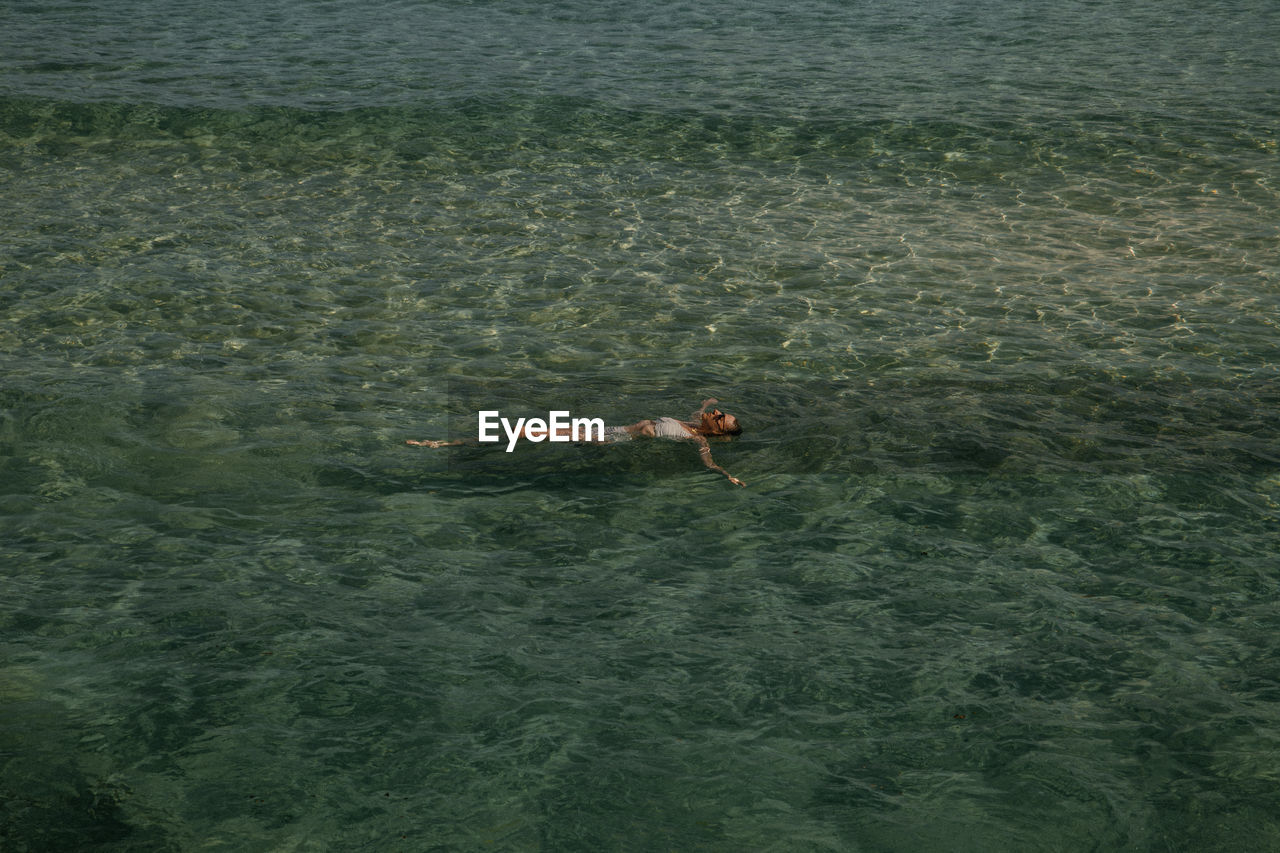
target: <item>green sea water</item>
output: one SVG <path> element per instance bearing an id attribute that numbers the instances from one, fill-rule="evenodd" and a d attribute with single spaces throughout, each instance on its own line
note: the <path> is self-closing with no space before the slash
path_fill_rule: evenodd
<path id="1" fill-rule="evenodd" d="M 1259 851 L 1280 849 L 1280 448 L 1280 199 L 1277 194 L 1280 18 L 1270 3 L 841 4 L 344 3 L 130 3 L 8 4 L 0 26 L 0 850 L 314 851 Z M 480 408 L 526 417 L 561 408 L 616 424 L 687 414 L 712 395 L 745 429 L 711 451 L 745 490 L 702 468 L 693 447 L 674 442 L 428 450 L 405 439 L 472 437 Z"/>

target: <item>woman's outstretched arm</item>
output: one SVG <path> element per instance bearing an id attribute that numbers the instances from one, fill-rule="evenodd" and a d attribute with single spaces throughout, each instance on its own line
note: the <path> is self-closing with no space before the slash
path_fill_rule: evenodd
<path id="1" fill-rule="evenodd" d="M 701 406 L 698 410 L 691 414 L 690 420 L 695 422 L 699 421 L 702 415 L 708 407 L 718 404 L 719 401 L 715 398 L 709 398 L 702 401 Z"/>
<path id="2" fill-rule="evenodd" d="M 697 436 L 700 457 L 707 468 L 722 474 L 732 483 L 745 488 L 745 483 L 732 476 L 720 466 L 714 463 L 711 454 L 710 448 L 705 438 L 701 436 Z"/>

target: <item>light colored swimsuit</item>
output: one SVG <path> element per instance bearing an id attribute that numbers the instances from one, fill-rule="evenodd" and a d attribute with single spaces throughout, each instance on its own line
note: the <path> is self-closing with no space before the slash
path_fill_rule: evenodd
<path id="1" fill-rule="evenodd" d="M 690 439 L 695 435 L 678 420 L 670 417 L 661 417 L 654 420 L 654 437 L 678 440 Z M 627 441 L 633 438 L 627 427 L 619 426 L 604 426 L 603 443 L 615 443 Z"/>
<path id="2" fill-rule="evenodd" d="M 657 418 L 654 427 L 656 437 L 674 439 L 689 439 L 694 435 L 686 426 L 676 419 L 668 417 Z"/>

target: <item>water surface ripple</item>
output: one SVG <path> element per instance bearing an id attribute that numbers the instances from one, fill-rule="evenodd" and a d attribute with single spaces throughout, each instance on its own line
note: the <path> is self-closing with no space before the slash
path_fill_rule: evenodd
<path id="1" fill-rule="evenodd" d="M 7 850 L 925 850 L 1265 850 L 1280 847 L 1277 572 L 1280 470 L 1277 10 L 1270 3 L 950 3 L 500 3 L 65 2 L 0 11 L 0 846 Z M 691 447 L 658 443 L 427 451 L 403 440 L 471 433 L 479 407 L 530 416 L 561 407 L 617 423 L 687 412 L 713 394 L 746 428 L 713 454 L 747 489 L 704 472 Z"/>

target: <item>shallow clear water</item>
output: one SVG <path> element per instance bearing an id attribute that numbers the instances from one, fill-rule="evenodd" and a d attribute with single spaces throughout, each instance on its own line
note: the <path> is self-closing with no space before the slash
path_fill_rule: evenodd
<path id="1" fill-rule="evenodd" d="M 11 4 L 0 12 L 0 843 L 6 850 L 1262 850 L 1280 847 L 1280 671 L 1276 659 L 1280 484 L 1278 107 L 1280 16 L 1272 3 L 870 3 L 178 3 Z M 714 394 L 746 430 L 712 452 L 746 490 L 703 470 L 692 447 L 671 443 L 438 450 L 405 447 L 405 438 L 468 436 L 481 407 L 523 417 L 561 408 L 619 423 L 688 412 Z"/>

